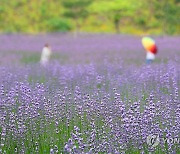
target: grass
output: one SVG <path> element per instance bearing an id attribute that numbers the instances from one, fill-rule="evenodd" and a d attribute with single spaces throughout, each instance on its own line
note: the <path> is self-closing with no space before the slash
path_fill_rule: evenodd
<path id="1" fill-rule="evenodd" d="M 24 52 L 20 54 L 22 54 L 22 56 L 20 62 L 24 64 L 31 64 L 38 63 L 40 60 L 40 55 L 41 57 L 40 53 L 32 53 L 34 52 L 30 53 L 28 52 Z"/>
<path id="2" fill-rule="evenodd" d="M 41 53 L 35 52 L 20 52 L 18 53 L 22 55 L 21 56 L 20 63 L 25 64 L 32 64 L 39 63 L 41 57 Z M 58 60 L 59 62 L 59 63 L 63 64 L 67 62 L 69 59 L 68 55 L 67 55 L 63 53 L 53 53 L 50 59 L 51 60 Z"/>

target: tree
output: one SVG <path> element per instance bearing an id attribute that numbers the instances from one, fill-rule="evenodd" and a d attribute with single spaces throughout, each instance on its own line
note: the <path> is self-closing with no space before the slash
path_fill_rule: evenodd
<path id="1" fill-rule="evenodd" d="M 177 0 L 168 0 L 166 1 L 159 1 L 155 3 L 154 2 L 155 8 L 155 10 L 154 15 L 157 20 L 162 23 L 162 25 L 163 33 L 168 34 L 172 34 L 176 32 L 177 30 L 176 31 L 177 25 L 179 25 L 180 24 L 179 20 L 178 16 L 179 18 L 180 12 L 180 2 Z"/>
<path id="2" fill-rule="evenodd" d="M 75 22 L 76 29 L 76 33 L 79 32 L 81 26 L 80 21 L 80 19 L 84 19 L 83 20 L 89 15 L 88 9 L 87 11 L 87 7 L 91 4 L 92 0 L 62 0 L 62 3 L 65 9 L 64 15 L 65 17 L 73 19 Z"/>
<path id="3" fill-rule="evenodd" d="M 179 22 L 178 18 L 180 11 L 180 4 L 178 1 L 180 0 L 165 0 L 167 1 L 162 0 L 156 1 L 158 0 L 145 0 L 147 1 L 142 1 L 143 9 L 141 13 L 141 16 L 145 17 L 147 25 L 143 26 L 146 27 L 150 28 L 148 29 L 156 28 L 160 29 L 160 31 L 164 34 L 172 34 L 178 31 L 177 26 L 178 28 Z M 146 14 L 145 12 L 146 10 Z M 154 26 L 155 24 L 155 27 Z"/>
<path id="4" fill-rule="evenodd" d="M 135 12 L 141 5 L 136 0 L 135 4 L 133 0 L 124 1 L 126 0 L 114 0 L 108 1 L 110 0 L 106 0 L 104 1 L 97 1 L 88 9 L 92 11 L 90 12 L 96 13 L 100 15 L 105 15 L 113 22 L 115 30 L 118 34 L 120 31 L 120 20 L 124 17 L 133 17 L 133 16 Z"/>

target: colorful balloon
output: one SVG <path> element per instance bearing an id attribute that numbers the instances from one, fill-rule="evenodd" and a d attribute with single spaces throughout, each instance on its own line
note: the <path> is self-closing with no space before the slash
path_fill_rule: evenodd
<path id="1" fill-rule="evenodd" d="M 152 52 L 150 53 L 156 54 L 157 52 L 157 47 L 154 40 L 152 38 L 148 37 L 143 37 L 142 39 L 142 43 L 144 47 L 147 52 Z"/>

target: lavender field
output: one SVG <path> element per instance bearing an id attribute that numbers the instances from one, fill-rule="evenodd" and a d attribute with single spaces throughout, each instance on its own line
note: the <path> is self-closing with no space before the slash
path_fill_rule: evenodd
<path id="1" fill-rule="evenodd" d="M 176 36 L 172 37 L 163 36 L 153 37 L 156 40 L 159 51 L 153 64 L 149 65 L 145 64 L 145 52 L 141 44 L 141 37 L 126 35 L 94 34 L 81 34 L 78 38 L 73 38 L 70 34 L 28 35 L 5 35 L 0 35 L 0 153 L 9 154 L 17 153 L 24 154 L 38 154 L 73 153 L 82 154 L 107 153 L 118 154 L 125 153 L 130 154 L 157 153 L 180 153 L 180 86 L 180 37 Z M 39 63 L 42 48 L 47 41 L 50 44 L 53 52 L 50 62 L 46 67 L 42 67 Z"/>

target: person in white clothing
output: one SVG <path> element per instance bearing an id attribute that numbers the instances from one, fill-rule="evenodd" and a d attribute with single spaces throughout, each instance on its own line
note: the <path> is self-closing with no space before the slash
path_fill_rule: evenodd
<path id="1" fill-rule="evenodd" d="M 45 66 L 45 64 L 46 66 L 49 61 L 50 57 L 52 53 L 50 45 L 46 43 L 44 47 L 43 48 L 41 56 L 41 60 L 40 61 L 41 65 Z"/>
<path id="2" fill-rule="evenodd" d="M 151 53 L 152 52 L 147 52 L 146 57 L 146 62 L 147 64 L 151 64 L 155 59 L 155 54 Z"/>

